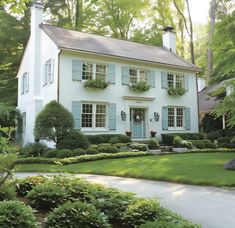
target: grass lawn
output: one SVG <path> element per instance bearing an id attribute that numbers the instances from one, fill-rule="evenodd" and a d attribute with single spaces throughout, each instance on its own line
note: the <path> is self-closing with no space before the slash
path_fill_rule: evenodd
<path id="1" fill-rule="evenodd" d="M 224 169 L 223 167 L 226 162 L 235 157 L 235 153 L 197 153 L 193 154 L 179 154 L 159 156 L 150 156 L 104 160 L 61 166 L 62 165 L 40 164 L 26 164 L 17 166 L 16 171 L 23 172 L 58 172 L 81 173 L 98 174 L 118 176 L 141 178 L 143 179 L 160 180 L 182 183 L 197 185 L 231 186 L 235 186 L 235 171 L 229 171 Z"/>

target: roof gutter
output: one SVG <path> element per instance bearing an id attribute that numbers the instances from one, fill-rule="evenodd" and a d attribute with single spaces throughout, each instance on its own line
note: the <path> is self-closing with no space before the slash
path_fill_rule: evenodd
<path id="1" fill-rule="evenodd" d="M 120 59 L 129 60 L 135 61 L 143 63 L 149 63 L 164 67 L 178 68 L 190 71 L 196 73 L 201 72 L 201 69 L 199 68 L 184 67 L 182 66 L 170 64 L 156 62 L 145 60 L 144 61 L 139 59 L 131 58 L 120 56 L 111 55 L 107 54 L 103 54 L 95 52 L 79 50 L 75 49 L 69 48 L 60 47 L 62 51 L 77 52 L 87 54 L 93 54 L 105 57 L 111 57 L 116 59 Z"/>

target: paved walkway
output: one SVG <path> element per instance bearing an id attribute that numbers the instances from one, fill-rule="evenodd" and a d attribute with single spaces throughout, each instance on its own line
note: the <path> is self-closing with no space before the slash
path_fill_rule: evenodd
<path id="1" fill-rule="evenodd" d="M 136 193 L 139 196 L 148 198 L 151 197 L 157 197 L 163 206 L 181 215 L 185 218 L 197 224 L 201 224 L 203 228 L 235 228 L 235 190 L 229 190 L 212 187 L 204 187 L 170 183 L 157 181 L 152 181 L 129 178 L 83 174 L 77 175 L 90 181 L 103 184 L 107 186 L 118 188 L 127 191 Z M 18 178 L 37 174 L 39 173 L 17 173 Z"/>

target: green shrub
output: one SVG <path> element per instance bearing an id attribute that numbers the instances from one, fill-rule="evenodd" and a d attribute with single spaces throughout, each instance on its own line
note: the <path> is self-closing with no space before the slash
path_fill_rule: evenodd
<path id="1" fill-rule="evenodd" d="M 1 186 L 0 189 L 0 201 L 9 200 L 15 200 L 16 198 L 16 192 L 15 187 L 14 187 L 10 185 L 3 185 L 5 186 Z"/>
<path id="2" fill-rule="evenodd" d="M 43 176 L 33 176 L 31 177 L 27 177 L 23 179 L 19 180 L 19 181 L 16 186 L 16 190 L 18 195 L 21 196 L 26 196 L 32 189 L 34 187 L 37 185 L 41 184 L 46 182 L 47 178 Z"/>
<path id="3" fill-rule="evenodd" d="M 205 142 L 205 147 L 208 148 L 216 149 L 218 147 L 214 144 L 216 143 L 210 142 Z"/>
<path id="4" fill-rule="evenodd" d="M 218 146 L 220 148 L 235 148 L 235 143 L 219 143 Z"/>
<path id="5" fill-rule="evenodd" d="M 26 157 L 36 157 L 43 156 L 45 152 L 46 152 L 48 148 L 45 144 L 37 142 L 38 143 L 29 143 L 21 149 L 20 154 L 21 156 Z"/>
<path id="6" fill-rule="evenodd" d="M 79 149 L 74 149 L 72 153 L 73 153 L 73 156 L 78 156 L 85 155 L 86 154 L 86 150 L 78 148 Z"/>
<path id="7" fill-rule="evenodd" d="M 148 151 L 148 146 L 146 144 L 134 143 L 129 146 L 132 150 L 137 151 Z"/>
<path id="8" fill-rule="evenodd" d="M 179 136 L 175 136 L 174 138 L 173 145 L 174 147 L 179 148 L 185 148 L 192 149 L 193 147 L 193 146 L 192 142 L 184 140 L 182 140 Z"/>
<path id="9" fill-rule="evenodd" d="M 74 155 L 72 150 L 68 149 L 63 149 L 59 150 L 57 154 L 57 158 L 64 158 L 73 157 L 73 155 Z"/>
<path id="10" fill-rule="evenodd" d="M 89 148 L 99 149 L 98 148 L 99 146 L 95 144 L 91 144 Z"/>
<path id="11" fill-rule="evenodd" d="M 218 139 L 219 138 L 223 136 L 223 134 L 221 130 L 215 130 L 217 131 L 213 131 L 206 134 L 207 139 L 208 139 L 213 141 Z"/>
<path id="12" fill-rule="evenodd" d="M 119 143 L 126 143 L 131 142 L 131 138 L 129 136 L 125 135 L 118 135 L 113 137 L 108 141 L 112 144 Z"/>
<path id="13" fill-rule="evenodd" d="M 173 143 L 174 147 L 180 147 L 182 143 L 182 141 L 183 141 L 181 137 L 177 136 L 174 136 L 174 138 Z"/>
<path id="14" fill-rule="evenodd" d="M 125 225 L 129 225 L 131 227 L 138 227 L 142 224 L 146 223 L 148 221 L 153 221 L 157 219 L 160 216 L 162 209 L 159 204 L 156 200 L 139 199 L 134 202 L 134 203 L 129 205 L 124 213 L 123 218 L 123 222 Z"/>
<path id="15" fill-rule="evenodd" d="M 22 227 L 29 228 L 34 228 L 38 227 L 32 211 L 31 208 L 18 201 L 2 201 L 4 202 L 0 202 L 0 227 L 3 228 L 24 228 Z"/>
<path id="16" fill-rule="evenodd" d="M 131 142 L 131 138 L 128 136 L 120 134 L 102 134 L 98 135 L 87 135 L 88 139 L 91 144 L 97 144 L 106 143 L 108 142 L 113 144 L 116 143 L 126 143 Z"/>
<path id="17" fill-rule="evenodd" d="M 230 143 L 231 143 L 235 144 L 235 137 L 234 135 L 230 141 Z"/>
<path id="18" fill-rule="evenodd" d="M 117 147 L 113 146 L 103 146 L 99 147 L 99 152 L 102 153 L 117 153 L 118 151 Z"/>
<path id="19" fill-rule="evenodd" d="M 59 152 L 59 150 L 57 149 L 51 149 L 47 150 L 44 154 L 43 157 L 48 158 L 53 158 L 57 157 L 57 155 Z"/>
<path id="20" fill-rule="evenodd" d="M 206 147 L 205 148 L 205 143 L 201 140 L 190 140 L 190 141 L 193 145 L 195 147 L 199 149 L 205 149 Z"/>
<path id="21" fill-rule="evenodd" d="M 92 204 L 106 215 L 111 222 L 121 223 L 121 220 L 124 212 L 130 203 L 134 202 L 136 199 L 133 194 L 120 191 L 116 189 L 108 188 L 106 189 L 101 190 L 103 191 L 96 191 L 94 195 L 95 200 L 93 200 Z"/>
<path id="22" fill-rule="evenodd" d="M 68 198 L 68 194 L 67 190 L 56 185 L 51 183 L 43 183 L 45 184 L 36 185 L 27 195 L 27 197 L 31 206 L 38 209 L 44 209 L 48 210 L 56 207 L 60 204 L 64 203 L 67 199 Z"/>
<path id="23" fill-rule="evenodd" d="M 125 143 L 116 143 L 112 145 L 116 147 L 118 148 L 125 147 L 127 147 L 127 144 Z"/>
<path id="24" fill-rule="evenodd" d="M 57 145 L 57 149 L 71 149 L 71 150 L 79 148 L 85 149 L 89 147 L 89 142 L 87 136 L 80 132 L 81 131 L 72 130 L 71 131 L 66 133 L 60 141 L 58 141 Z"/>
<path id="25" fill-rule="evenodd" d="M 50 101 L 44 108 L 37 116 L 35 122 L 35 126 L 34 131 L 35 137 L 39 139 L 43 139 L 55 142 L 56 143 L 60 141 L 67 133 L 68 132 L 72 130 L 74 126 L 74 122 L 72 114 L 58 102 L 54 101 Z"/>
<path id="26" fill-rule="evenodd" d="M 102 136 L 104 135 L 87 135 L 88 141 L 92 144 L 98 144 L 107 142 L 105 138 L 105 137 Z"/>
<path id="27" fill-rule="evenodd" d="M 173 144 L 174 138 L 175 136 L 179 136 L 183 140 L 200 140 L 204 139 L 204 134 L 202 133 L 172 133 L 170 134 L 161 134 L 162 136 L 162 140 L 165 145 L 172 146 Z"/>
<path id="28" fill-rule="evenodd" d="M 150 150 L 159 149 L 160 147 L 159 142 L 155 140 L 151 139 L 153 140 L 149 140 L 148 143 L 148 147 Z"/>
<path id="29" fill-rule="evenodd" d="M 98 149 L 99 147 L 103 147 L 104 145 L 104 147 L 108 146 L 112 146 L 112 144 L 110 143 L 102 143 L 98 145 Z"/>
<path id="30" fill-rule="evenodd" d="M 34 157 L 36 158 L 32 157 L 28 157 L 30 158 L 18 158 L 16 162 L 16 164 L 54 164 L 59 160 L 55 158 L 42 158 L 38 157 L 40 158 L 36 157 L 38 158 Z"/>
<path id="31" fill-rule="evenodd" d="M 68 202 L 63 205 L 60 206 L 50 213 L 46 220 L 45 224 L 45 228 L 65 227 L 76 228 L 107 228 L 111 227 L 109 223 L 107 221 L 107 217 L 99 211 L 92 205 L 85 203 L 77 201 L 78 202 Z"/>
<path id="32" fill-rule="evenodd" d="M 233 137 L 221 137 L 217 139 L 218 143 L 230 143 L 232 138 Z"/>
<path id="33" fill-rule="evenodd" d="M 148 222 L 140 226 L 140 228 L 194 228 L 198 227 L 190 223 L 185 221 L 180 222 L 176 221 L 178 222 L 172 222 L 160 220 L 155 220 L 157 221 Z"/>
<path id="34" fill-rule="evenodd" d="M 92 155 L 100 153 L 99 152 L 99 150 L 94 148 L 89 148 L 85 150 L 85 153 L 89 155 Z"/>

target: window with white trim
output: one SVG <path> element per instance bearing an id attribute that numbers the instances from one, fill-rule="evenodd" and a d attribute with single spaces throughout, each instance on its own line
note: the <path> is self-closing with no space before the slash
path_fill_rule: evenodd
<path id="1" fill-rule="evenodd" d="M 53 70 L 54 65 L 53 67 L 53 61 L 54 60 L 50 59 L 48 60 L 47 60 L 44 66 L 44 75 L 43 82 L 43 86 L 49 85 L 49 84 L 53 83 L 54 79 Z"/>
<path id="2" fill-rule="evenodd" d="M 87 63 L 89 62 L 82 64 L 82 80 L 95 79 L 100 79 L 104 81 L 106 81 L 107 75 L 107 65 L 103 64 Z"/>
<path id="3" fill-rule="evenodd" d="M 107 126 L 107 105 L 105 104 L 99 104 L 86 103 L 82 104 L 82 128 L 106 128 Z"/>
<path id="4" fill-rule="evenodd" d="M 183 128 L 184 126 L 184 108 L 180 107 L 168 107 L 168 128 Z"/>
<path id="5" fill-rule="evenodd" d="M 172 87 L 179 88 L 184 88 L 184 75 L 176 74 L 167 74 L 167 78 L 168 88 Z"/>
<path id="6" fill-rule="evenodd" d="M 26 72 L 22 75 L 21 82 L 21 94 L 27 94 L 25 93 L 29 92 L 29 74 L 30 73 Z"/>
<path id="7" fill-rule="evenodd" d="M 139 81 L 143 81 L 147 82 L 148 80 L 148 74 L 147 70 L 143 69 L 138 69 L 130 68 L 129 71 L 130 82 L 131 84 L 135 84 L 139 82 Z"/>

